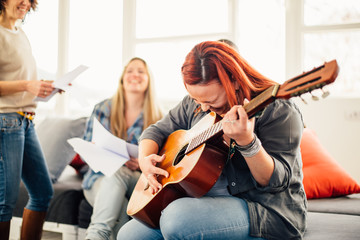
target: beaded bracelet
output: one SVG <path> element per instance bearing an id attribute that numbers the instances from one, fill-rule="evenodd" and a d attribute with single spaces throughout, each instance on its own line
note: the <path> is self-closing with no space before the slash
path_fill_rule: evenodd
<path id="1" fill-rule="evenodd" d="M 238 151 L 245 157 L 252 157 L 258 153 L 260 149 L 261 145 L 261 142 L 256 135 L 257 134 L 254 134 L 254 138 L 251 143 L 245 146 L 240 146 L 236 144 L 235 146 Z"/>

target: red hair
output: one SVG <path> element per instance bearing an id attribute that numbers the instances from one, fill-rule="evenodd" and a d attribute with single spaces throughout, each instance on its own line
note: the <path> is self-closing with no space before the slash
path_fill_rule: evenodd
<path id="1" fill-rule="evenodd" d="M 236 50 L 224 43 L 216 41 L 206 41 L 196 45 L 188 54 L 182 67 L 182 73 L 184 84 L 191 85 L 201 84 L 206 85 L 215 79 L 223 86 L 227 94 L 228 102 L 231 107 L 237 104 L 242 104 L 245 97 L 250 100 L 264 90 L 275 84 L 275 82 L 264 76 L 248 64 L 246 60 L 242 58 Z M 239 89 L 235 89 L 235 82 L 238 82 Z"/>

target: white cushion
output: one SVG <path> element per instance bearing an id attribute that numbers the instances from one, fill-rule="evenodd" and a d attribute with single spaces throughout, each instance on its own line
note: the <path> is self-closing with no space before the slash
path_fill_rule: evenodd
<path id="1" fill-rule="evenodd" d="M 59 177 L 65 168 L 71 161 L 74 157 L 75 153 L 72 147 L 68 144 L 67 139 L 75 137 L 79 137 L 82 138 L 85 130 L 85 126 L 87 118 L 85 117 L 76 119 L 60 118 L 47 118 L 40 122 L 36 128 L 37 134 L 45 156 L 51 178 L 53 183 L 57 182 Z"/>

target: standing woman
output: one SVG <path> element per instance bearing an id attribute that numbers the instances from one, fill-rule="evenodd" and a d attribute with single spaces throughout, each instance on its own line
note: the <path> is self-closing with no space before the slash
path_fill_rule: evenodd
<path id="1" fill-rule="evenodd" d="M 29 42 L 23 30 L 16 25 L 17 20 L 22 20 L 31 9 L 36 10 L 37 0 L 0 0 L 0 125 L 1 129 L 0 136 L 0 239 L 8 239 L 9 235 L 10 221 L 12 217 L 12 212 L 17 200 L 21 178 L 24 183 L 29 195 L 29 200 L 23 212 L 23 221 L 21 231 L 21 239 L 27 239 L 36 240 L 41 238 L 43 224 L 48 206 L 53 194 L 52 186 L 43 154 L 32 121 L 34 117 L 36 106 L 35 97 L 47 97 L 54 89 L 51 82 L 38 80 L 36 65 Z"/>
<path id="2" fill-rule="evenodd" d="M 135 57 L 131 59 L 124 69 L 115 95 L 111 98 L 105 100 L 99 103 L 95 106 L 92 114 L 88 121 L 84 139 L 88 141 L 92 141 L 92 135 L 94 117 L 108 130 L 114 135 L 125 140 L 130 143 L 138 145 L 138 139 L 143 130 L 161 118 L 162 114 L 155 102 L 153 90 L 154 85 L 147 64 L 143 59 Z M 112 239 L 112 236 L 117 233 L 118 229 L 130 219 L 126 212 L 128 200 L 140 175 L 138 160 L 137 158 L 131 158 L 116 172 L 111 176 L 105 176 L 100 172 L 96 173 L 90 169 L 84 177 L 83 187 L 85 196 L 87 200 L 93 207 L 93 213 L 91 218 L 91 222 L 86 233 L 86 239 L 94 240 L 103 239 L 103 240 Z"/>

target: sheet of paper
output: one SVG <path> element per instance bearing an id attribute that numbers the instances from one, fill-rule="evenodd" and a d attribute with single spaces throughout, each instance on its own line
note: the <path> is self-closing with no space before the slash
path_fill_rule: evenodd
<path id="1" fill-rule="evenodd" d="M 55 88 L 51 93 L 51 94 L 44 98 L 40 97 L 37 97 L 33 100 L 35 101 L 39 101 L 46 102 L 50 100 L 54 95 L 60 91 L 60 89 Z"/>
<path id="2" fill-rule="evenodd" d="M 61 90 L 65 91 L 70 87 L 69 84 L 70 83 L 79 75 L 83 72 L 88 69 L 88 67 L 83 65 L 81 65 L 79 66 L 73 70 L 67 73 L 61 77 L 55 80 L 53 84 L 55 88 L 50 95 L 49 95 L 45 98 L 37 97 L 36 96 L 35 101 L 41 101 L 46 102 L 50 100 L 55 94 Z"/>
<path id="3" fill-rule="evenodd" d="M 127 150 L 129 155 L 134 158 L 138 158 L 138 145 L 131 144 L 127 142 L 126 143 Z"/>
<path id="4" fill-rule="evenodd" d="M 111 151 L 109 151 L 103 148 L 98 146 L 94 143 L 86 141 L 80 138 L 72 138 L 67 140 L 70 145 L 74 148 L 74 151 L 78 153 L 87 163 L 95 172 L 102 172 L 105 176 L 110 176 L 116 172 L 128 159 Z"/>
<path id="5" fill-rule="evenodd" d="M 96 118 L 94 118 L 93 125 L 93 129 L 92 140 L 95 144 L 108 150 L 119 154 L 128 159 L 130 159 L 128 151 L 126 145 L 126 141 L 117 137 L 112 134 L 107 130 L 105 128 Z"/>
<path id="6" fill-rule="evenodd" d="M 80 138 L 74 138 L 68 139 L 68 143 L 74 148 L 74 151 L 78 153 L 88 164 L 95 172 L 101 172 L 107 176 L 111 176 L 115 172 L 127 161 L 130 159 L 130 156 L 138 158 L 138 146 L 127 142 L 113 135 L 95 118 L 93 124 L 92 142 L 86 141 Z"/>

